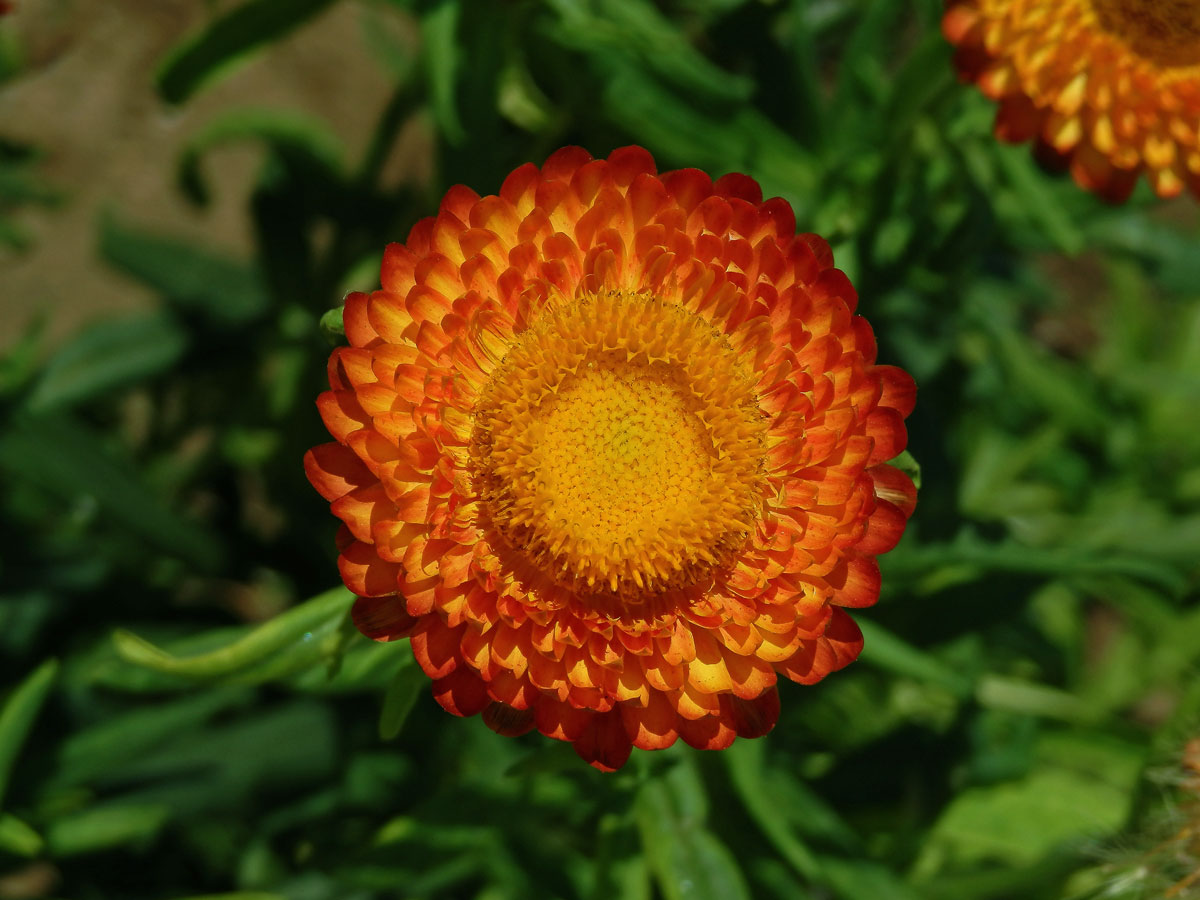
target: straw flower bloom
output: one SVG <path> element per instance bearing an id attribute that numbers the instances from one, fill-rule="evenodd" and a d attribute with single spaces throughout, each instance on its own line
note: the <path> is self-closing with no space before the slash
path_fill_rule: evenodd
<path id="1" fill-rule="evenodd" d="M 942 31 L 957 48 L 956 63 L 961 75 L 999 103 L 995 129 L 1001 139 L 1013 142 L 1035 141 L 1038 157 L 1051 166 L 1068 166 L 1077 183 L 1114 203 L 1125 200 L 1143 171 L 1159 197 L 1171 197 L 1187 188 L 1200 196 L 1200 2 L 1196 0 L 948 0 Z"/>
<path id="2" fill-rule="evenodd" d="M 697 169 L 658 174 L 648 152 L 631 146 L 598 161 L 576 147 L 513 171 L 495 197 L 453 187 L 437 213 L 384 253 L 380 292 L 347 296 L 343 321 L 350 346 L 334 351 L 319 409 L 335 441 L 312 449 L 305 458 L 309 478 L 342 521 L 340 571 L 357 600 L 352 613 L 360 630 L 377 641 L 407 637 L 440 705 L 455 715 L 481 714 L 492 730 L 512 736 L 533 729 L 571 743 L 584 759 L 604 771 L 621 767 L 634 747 L 658 750 L 680 739 L 711 750 L 770 731 L 778 717 L 777 677 L 812 684 L 857 657 L 862 635 L 843 608 L 874 604 L 880 581 L 875 557 L 897 543 L 916 499 L 913 484 L 888 462 L 903 449 L 916 387 L 898 368 L 875 365 L 876 345 L 868 323 L 853 314 L 857 296 L 820 237 L 796 234 L 792 208 L 740 174 L 713 181 Z"/>

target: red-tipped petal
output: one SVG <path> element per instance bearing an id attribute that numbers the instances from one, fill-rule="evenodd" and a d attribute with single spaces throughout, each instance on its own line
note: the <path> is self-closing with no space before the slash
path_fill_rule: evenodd
<path id="1" fill-rule="evenodd" d="M 356 627 L 362 634 L 375 641 L 386 642 L 409 636 L 418 626 L 419 620 L 409 615 L 404 601 L 396 595 L 377 597 L 357 597 L 351 609 L 351 617 Z"/>
<path id="2" fill-rule="evenodd" d="M 631 753 L 632 745 L 619 713 L 615 712 L 593 715 L 573 745 L 578 755 L 592 766 L 604 772 L 612 772 L 622 767 Z"/>
<path id="3" fill-rule="evenodd" d="M 444 677 L 435 680 L 432 687 L 433 698 L 448 712 L 456 716 L 467 717 L 479 714 L 492 702 L 488 696 L 484 682 L 473 671 L 466 667 L 460 667 Z"/>
<path id="4" fill-rule="evenodd" d="M 482 718 L 486 726 L 500 735 L 514 737 L 524 734 L 533 729 L 535 725 L 535 715 L 532 709 L 518 710 L 504 704 L 496 702 L 491 702 L 483 709 Z"/>
<path id="5" fill-rule="evenodd" d="M 773 729 L 778 719 L 781 706 L 777 688 L 771 688 L 755 698 L 749 700 L 733 696 L 724 698 L 730 722 L 738 735 L 745 738 L 755 738 L 763 736 Z"/>

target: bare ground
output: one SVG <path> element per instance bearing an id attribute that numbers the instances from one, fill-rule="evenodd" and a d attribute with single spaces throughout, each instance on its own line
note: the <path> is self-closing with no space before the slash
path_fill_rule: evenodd
<path id="1" fill-rule="evenodd" d="M 2 27 L 14 29 L 26 63 L 23 73 L 0 88 L 0 137 L 36 145 L 47 154 L 40 174 L 65 197 L 57 208 L 26 207 L 17 220 L 34 237 L 32 247 L 18 254 L 0 248 L 0 350 L 10 345 L 38 312 L 47 312 L 48 337 L 51 344 L 97 316 L 153 306 L 154 298 L 144 288 L 105 266 L 96 253 L 96 222 L 102 210 L 113 209 L 129 221 L 244 256 L 249 253 L 250 235 L 244 208 L 260 155 L 251 147 L 218 148 L 204 167 L 214 194 L 211 205 L 199 211 L 182 198 L 173 184 L 175 161 L 187 138 L 219 114 L 242 106 L 301 111 L 322 118 L 342 138 L 351 162 L 360 155 L 392 88 L 392 78 L 364 47 L 362 6 L 353 0 L 337 4 L 178 109 L 166 106 L 153 91 L 153 72 L 168 49 L 230 3 L 210 4 L 194 0 L 20 0 Z M 389 167 L 409 170 L 398 177 L 423 177 L 422 153 L 410 138 Z"/>

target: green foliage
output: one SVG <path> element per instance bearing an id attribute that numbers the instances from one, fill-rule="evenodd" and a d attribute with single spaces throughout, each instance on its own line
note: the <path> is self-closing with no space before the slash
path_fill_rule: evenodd
<path id="1" fill-rule="evenodd" d="M 1109 208 L 991 136 L 992 104 L 955 82 L 936 0 L 376 0 L 355 4 L 366 54 L 393 90 L 359 159 L 312 113 L 225 105 L 188 135 L 179 159 L 145 159 L 198 207 L 222 189 L 219 146 L 249 145 L 260 163 L 246 209 L 252 256 L 149 229 L 133 203 L 119 198 L 95 226 L 102 261 L 159 298 L 155 311 L 97 322 L 51 348 L 37 323 L 13 332 L 0 363 L 0 898 L 44 870 L 58 880 L 36 896 L 134 900 L 382 900 L 386 898 L 961 900 L 1133 896 L 1138 868 L 1164 839 L 1162 791 L 1154 780 L 1200 723 L 1200 428 L 1200 256 L 1194 203 L 1156 204 L 1143 187 L 1127 207 Z M 456 182 L 490 193 L 511 169 L 573 142 L 601 155 L 628 142 L 647 146 L 662 166 L 745 172 L 795 207 L 800 228 L 828 237 L 880 342 L 880 360 L 912 371 L 921 389 L 902 466 L 921 484 L 921 500 L 903 542 L 884 559 L 881 603 L 856 613 L 867 641 L 860 662 L 815 687 L 782 686 L 783 717 L 772 735 L 708 755 L 677 745 L 606 777 L 582 765 L 568 746 L 536 736 L 507 739 L 438 709 L 406 643 L 372 643 L 354 630 L 336 573 L 333 518 L 303 477 L 302 451 L 328 439 L 314 408 L 330 345 L 345 340 L 338 303 L 345 290 L 373 290 L 380 256 Z M 166 54 L 155 78 L 160 98 L 179 105 L 296 28 L 314 28 L 334 0 L 248 0 L 213 6 L 210 21 Z M 36 149 L 0 140 L 0 254 L 28 244 L 27 210 L 54 214 Z M 432 182 L 397 188 L 382 177 L 405 127 L 430 135 Z"/>
<path id="2" fill-rule="evenodd" d="M 173 103 L 183 102 L 199 89 L 252 52 L 295 28 L 330 5 L 334 0 L 251 0 L 212 22 L 200 32 L 176 47 L 163 62 L 157 76 L 158 89 L 164 100 Z"/>

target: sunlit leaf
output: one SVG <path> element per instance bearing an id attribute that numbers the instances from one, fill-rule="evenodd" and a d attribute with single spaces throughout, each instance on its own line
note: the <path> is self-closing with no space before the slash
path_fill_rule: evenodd
<path id="1" fill-rule="evenodd" d="M 20 683 L 8 697 L 0 711 L 0 802 L 3 801 L 13 765 L 27 738 L 37 715 L 48 695 L 58 671 L 58 661 L 52 659 L 46 661 Z"/>
<path id="2" fill-rule="evenodd" d="M 50 852 L 59 857 L 95 852 L 125 845 L 144 846 L 161 830 L 171 816 L 171 810 L 164 804 L 142 805 L 115 804 L 96 807 L 56 819 L 46 828 L 46 841 Z"/>
<path id="3" fill-rule="evenodd" d="M 23 857 L 34 857 L 42 850 L 44 843 L 42 837 L 27 824 L 11 814 L 0 812 L 0 851 Z"/>
<path id="4" fill-rule="evenodd" d="M 313 631 L 321 626 L 339 622 L 345 614 L 353 597 L 346 589 L 338 587 L 319 595 L 263 624 L 230 645 L 195 656 L 175 657 L 129 631 L 118 631 L 112 636 L 118 652 L 126 661 L 166 674 L 199 679 L 211 679 L 233 674 L 291 646 L 302 645 L 312 640 Z"/>

